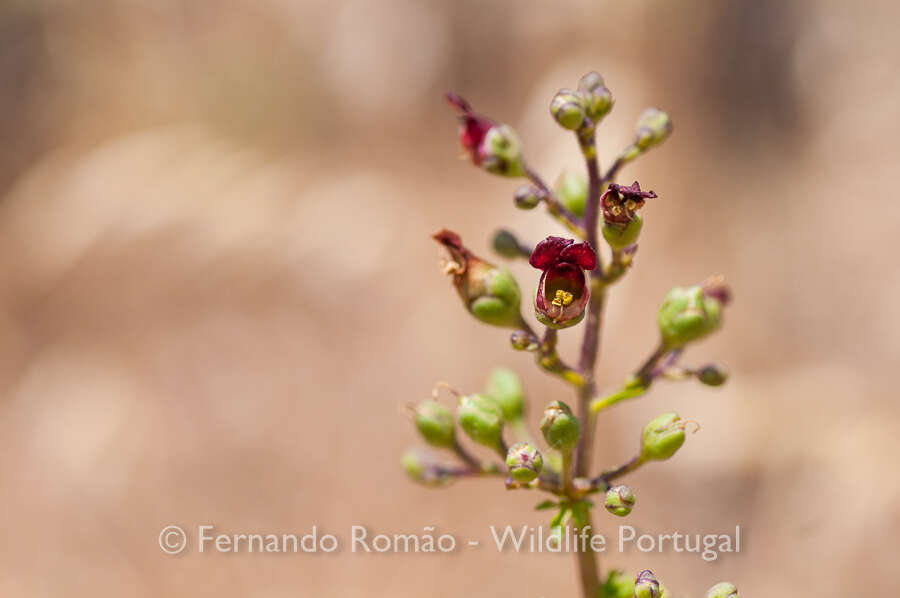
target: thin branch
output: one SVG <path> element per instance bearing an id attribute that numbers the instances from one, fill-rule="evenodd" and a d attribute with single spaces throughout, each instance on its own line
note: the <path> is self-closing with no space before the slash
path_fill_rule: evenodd
<path id="1" fill-rule="evenodd" d="M 536 171 L 527 164 L 524 165 L 525 172 L 530 181 L 541 191 L 541 199 L 546 205 L 548 212 L 574 234 L 581 238 L 585 238 L 585 230 L 580 219 L 559 201 L 555 196 L 552 191 Z"/>

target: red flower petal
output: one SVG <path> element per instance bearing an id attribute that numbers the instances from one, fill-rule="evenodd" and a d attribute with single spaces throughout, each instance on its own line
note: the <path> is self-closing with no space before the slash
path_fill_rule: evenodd
<path id="1" fill-rule="evenodd" d="M 571 245 L 563 249 L 560 254 L 560 260 L 563 261 L 573 263 L 583 269 L 590 271 L 597 267 L 597 257 L 594 251 L 588 243 L 583 242 L 577 244 Z"/>
<path id="2" fill-rule="evenodd" d="M 537 269 L 545 270 L 549 268 L 560 261 L 560 255 L 563 250 L 574 243 L 574 240 L 551 236 L 545 239 L 538 244 L 533 251 L 528 262 Z"/>

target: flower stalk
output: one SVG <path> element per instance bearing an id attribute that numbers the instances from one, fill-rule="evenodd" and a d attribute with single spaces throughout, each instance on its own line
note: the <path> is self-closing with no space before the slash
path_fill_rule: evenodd
<path id="1" fill-rule="evenodd" d="M 537 506 L 558 510 L 550 523 L 552 536 L 558 538 L 566 525 L 589 532 L 593 527 L 590 495 L 604 491 L 604 508 L 614 516 L 628 516 L 635 504 L 635 493 L 629 486 L 612 484 L 650 462 L 670 460 L 685 442 L 685 429 L 692 423 L 671 412 L 661 414 L 643 427 L 639 454 L 620 465 L 593 475 L 593 451 L 599 415 L 609 406 L 644 395 L 657 379 L 683 380 L 695 378 L 706 386 L 720 386 L 727 378 L 727 370 L 715 363 L 693 368 L 677 363 L 686 348 L 719 328 L 730 294 L 718 277 L 690 287 L 674 287 L 656 314 L 660 340 L 646 361 L 615 391 L 598 397 L 596 376 L 604 309 L 611 288 L 631 270 L 645 222 L 641 210 L 657 193 L 643 189 L 637 181 L 627 186 L 614 182 L 623 167 L 662 142 L 673 132 L 668 114 L 653 107 L 642 112 L 633 139 L 602 174 L 596 148 L 597 126 L 613 107 L 613 97 L 599 73 L 590 72 L 580 79 L 577 89 L 561 89 L 550 102 L 550 114 L 558 125 L 574 134 L 582 154 L 586 176 L 567 174 L 558 179 L 556 193 L 529 163 L 513 128 L 476 113 L 467 101 L 452 92 L 446 98 L 460 115 L 460 146 L 473 165 L 492 174 L 527 180 L 514 193 L 514 206 L 528 211 L 543 203 L 549 215 L 576 238 L 548 237 L 532 248 L 503 228 L 494 235 L 493 248 L 507 259 L 526 258 L 540 273 L 533 296 L 534 317 L 545 326 L 542 335 L 521 315 L 519 286 L 508 270 L 481 259 L 463 245 L 459 235 L 445 229 L 434 237 L 450 254 L 444 266 L 466 310 L 483 323 L 511 329 L 510 344 L 514 350 L 533 353 L 538 367 L 568 383 L 575 391 L 574 413 L 562 400 L 548 402 L 541 421 L 541 433 L 550 452 L 541 453 L 525 423 L 526 405 L 520 379 L 510 370 L 495 369 L 484 392 L 460 395 L 456 423 L 444 407 L 428 401 L 417 408 L 417 426 L 424 439 L 435 448 L 448 450 L 461 465 L 450 465 L 415 452 L 403 459 L 411 478 L 435 487 L 463 477 L 505 476 L 507 489 L 539 490 L 555 497 Z M 664 597 L 670 593 L 649 570 L 633 578 L 614 571 L 604 578 L 592 542 L 577 552 L 579 582 L 583 598 Z M 568 365 L 558 353 L 559 330 L 584 325 L 577 365 Z M 454 425 L 458 423 L 468 439 L 503 456 L 505 467 L 480 460 L 464 447 Z M 738 596 L 731 584 L 718 584 L 711 595 Z M 518 442 L 509 447 L 504 434 L 511 432 Z"/>

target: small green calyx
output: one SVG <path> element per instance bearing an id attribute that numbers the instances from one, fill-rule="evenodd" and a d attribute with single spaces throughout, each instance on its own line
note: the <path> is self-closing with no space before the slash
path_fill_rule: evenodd
<path id="1" fill-rule="evenodd" d="M 673 126 L 668 114 L 656 108 L 647 108 L 640 116 L 636 125 L 636 136 L 634 142 L 623 150 L 619 157 L 622 162 L 629 162 L 648 150 L 662 143 L 672 132 Z"/>
<path id="2" fill-rule="evenodd" d="M 514 197 L 514 202 L 517 207 L 524 210 L 528 210 L 533 209 L 538 206 L 541 201 L 541 191 L 532 185 L 522 185 L 515 190 Z"/>
<path id="3" fill-rule="evenodd" d="M 511 477 L 515 482 L 522 483 L 529 483 L 536 479 L 540 474 L 543 467 L 543 458 L 540 452 L 531 444 L 527 442 L 518 442 L 509 449 L 506 459 L 506 463 Z"/>
<path id="4" fill-rule="evenodd" d="M 524 251 L 517 238 L 513 233 L 505 229 L 500 229 L 495 232 L 492 241 L 492 247 L 497 254 L 508 259 L 513 259 L 521 257 L 526 257 L 531 253 L 526 250 Z"/>
<path id="5" fill-rule="evenodd" d="M 635 585 L 633 578 L 621 571 L 613 570 L 609 575 L 602 589 L 602 598 L 633 598 Z"/>
<path id="6" fill-rule="evenodd" d="M 670 119 L 667 113 L 656 108 L 647 108 L 640 116 L 637 123 L 637 136 L 635 144 L 641 151 L 645 151 L 661 143 L 671 134 L 673 127 Z"/>
<path id="7" fill-rule="evenodd" d="M 428 444 L 440 448 L 449 448 L 455 445 L 455 425 L 453 416 L 448 409 L 436 401 L 432 400 L 427 400 L 418 404 L 415 408 L 415 424 L 420 434 Z"/>
<path id="8" fill-rule="evenodd" d="M 443 262 L 443 271 L 452 277 L 454 286 L 464 304 L 472 315 L 482 322 L 499 327 L 516 328 L 521 327 L 521 290 L 515 278 L 507 268 L 498 267 L 476 256 L 463 245 L 460 237 L 452 231 L 444 229 L 433 236 L 437 241 L 447 249 L 450 257 Z"/>
<path id="9" fill-rule="evenodd" d="M 676 287 L 670 290 L 659 310 L 657 318 L 662 340 L 669 349 L 680 349 L 687 344 L 704 338 L 720 326 L 723 306 L 727 303 L 729 296 L 727 288 L 722 284 L 720 279 L 712 279 L 702 284 L 689 287 Z"/>
<path id="10" fill-rule="evenodd" d="M 458 418 L 460 425 L 468 436 L 475 442 L 502 452 L 503 446 L 502 432 L 503 428 L 503 414 L 501 408 L 491 399 L 479 393 L 461 397 L 458 410 Z"/>
<path id="11" fill-rule="evenodd" d="M 517 330 L 510 335 L 510 344 L 513 349 L 519 351 L 537 351 L 539 348 L 539 344 L 536 338 L 523 330 Z"/>
<path id="12" fill-rule="evenodd" d="M 662 598 L 662 588 L 659 581 L 650 570 L 644 570 L 637 575 L 635 581 L 634 598 Z"/>
<path id="13" fill-rule="evenodd" d="M 563 452 L 571 452 L 579 442 L 581 430 L 579 420 L 572 412 L 568 405 L 561 401 L 552 401 L 546 406 L 541 424 L 541 429 L 546 442 L 550 447 Z"/>
<path id="14" fill-rule="evenodd" d="M 555 185 L 557 195 L 561 203 L 574 214 L 580 218 L 584 216 L 588 189 L 587 179 L 583 176 L 572 172 L 566 171 L 561 174 Z"/>
<path id="15" fill-rule="evenodd" d="M 630 487 L 623 485 L 619 485 L 609 489 L 606 494 L 604 506 L 611 514 L 622 517 L 626 516 L 631 513 L 636 501 L 635 495 L 633 491 Z"/>
<path id="16" fill-rule="evenodd" d="M 561 89 L 553 98 L 551 102 L 550 109 L 551 114 L 558 124 L 564 128 L 570 130 L 575 130 L 581 127 L 586 115 L 583 103 L 582 95 L 574 91 L 567 89 Z"/>
<path id="17" fill-rule="evenodd" d="M 739 598 L 739 594 L 735 585 L 729 582 L 722 582 L 713 586 L 707 591 L 706 598 Z"/>
<path id="18" fill-rule="evenodd" d="M 690 423 L 697 423 L 684 420 L 675 412 L 670 412 L 659 415 L 645 426 L 642 436 L 641 457 L 644 461 L 651 460 L 666 460 L 673 456 L 685 442 L 685 427 Z"/>
<path id="19" fill-rule="evenodd" d="M 722 364 L 707 364 L 698 369 L 696 373 L 697 379 L 703 384 L 709 386 L 720 386 L 726 382 L 728 377 L 728 371 Z"/>
<path id="20" fill-rule="evenodd" d="M 634 214 L 634 218 L 625 224 L 604 221 L 601 230 L 603 236 L 613 250 L 623 250 L 637 241 L 641 231 L 643 223 L 642 217 L 638 214 Z"/>
<path id="21" fill-rule="evenodd" d="M 498 124 L 489 129 L 485 135 L 483 143 L 483 154 L 481 158 L 481 167 L 491 173 L 513 178 L 525 176 L 524 162 L 520 142 L 518 136 L 510 126 L 503 124 Z"/>
<path id="22" fill-rule="evenodd" d="M 523 387 L 520 379 L 513 371 L 503 368 L 496 368 L 490 374 L 484 394 L 494 401 L 500 408 L 506 422 L 514 422 L 522 419 L 524 415 L 525 399 Z"/>
<path id="23" fill-rule="evenodd" d="M 406 473 L 412 480 L 425 486 L 436 487 L 447 485 L 453 480 L 452 476 L 441 466 L 437 458 L 431 451 L 413 448 L 408 450 L 402 457 L 402 465 Z"/>

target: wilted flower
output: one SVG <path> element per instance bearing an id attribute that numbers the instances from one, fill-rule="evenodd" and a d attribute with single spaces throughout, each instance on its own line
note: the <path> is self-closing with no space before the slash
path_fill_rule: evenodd
<path id="1" fill-rule="evenodd" d="M 543 271 L 535 296 L 535 314 L 539 321 L 552 328 L 565 328 L 576 324 L 583 318 L 590 296 L 585 270 L 593 270 L 597 264 L 596 254 L 589 244 L 585 242 L 575 244 L 573 240 L 552 236 L 539 243 L 532 253 L 529 261 L 532 266 Z"/>
<path id="2" fill-rule="evenodd" d="M 625 186 L 612 183 L 600 199 L 603 212 L 603 221 L 602 234 L 613 249 L 620 250 L 636 242 L 643 224 L 641 216 L 637 212 L 644 204 L 646 199 L 658 197 L 654 191 L 642 191 L 637 180 L 631 186 Z"/>
<path id="3" fill-rule="evenodd" d="M 520 312 L 521 292 L 515 279 L 508 269 L 495 266 L 476 256 L 463 245 L 460 236 L 454 232 L 445 229 L 434 235 L 434 239 L 446 248 L 451 256 L 444 268 L 447 273 L 453 276 L 453 284 L 467 309 L 480 321 L 497 326 L 516 328 L 522 323 Z"/>
<path id="4" fill-rule="evenodd" d="M 460 144 L 475 165 L 479 166 L 492 173 L 512 177 L 523 176 L 525 173 L 521 150 L 521 145 L 516 134 L 508 125 L 496 123 L 482 116 L 475 114 L 466 100 L 452 92 L 447 92 L 446 97 L 450 104 L 461 112 Z"/>

